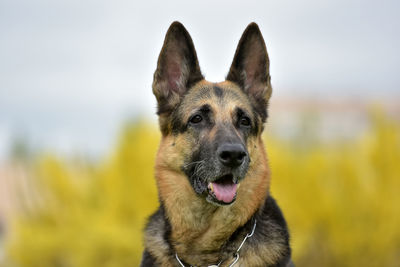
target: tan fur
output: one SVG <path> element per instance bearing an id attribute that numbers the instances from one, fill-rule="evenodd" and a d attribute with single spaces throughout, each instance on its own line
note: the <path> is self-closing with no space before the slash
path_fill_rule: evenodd
<path id="1" fill-rule="evenodd" d="M 172 267 L 176 265 L 176 260 L 172 259 L 171 258 L 167 256 L 168 247 L 165 243 L 163 236 L 153 235 L 146 235 L 145 238 L 145 244 L 151 254 L 154 255 L 157 262 L 160 266 L 167 267 Z"/>
<path id="2" fill-rule="evenodd" d="M 154 76 L 153 91 L 157 99 L 160 128 L 162 133 L 162 140 L 156 157 L 155 174 L 161 206 L 150 219 L 146 227 L 144 260 L 142 266 L 151 265 L 156 261 L 159 266 L 180 266 L 175 258 L 175 252 L 182 261 L 198 266 L 209 264 L 217 264 L 223 259 L 221 266 L 229 266 L 234 259 L 232 253 L 240 245 L 253 221 L 259 222 L 258 230 L 251 241 L 240 250 L 240 258 L 235 266 L 261 266 L 283 264 L 290 255 L 289 237 L 286 224 L 274 199 L 269 197 L 270 175 L 267 157 L 262 139 L 263 125 L 268 117 L 267 108 L 272 89 L 269 72 L 269 60 L 264 40 L 257 24 L 251 22 L 244 32 L 240 40 L 231 66 L 225 82 L 211 83 L 205 80 L 201 73 L 192 39 L 181 23 L 173 22 L 167 32 Z M 232 185 L 238 181 L 236 195 L 231 191 L 230 205 L 225 200 L 226 193 L 217 187 L 228 182 Z M 242 148 L 234 150 L 227 150 L 229 146 Z"/>
<path id="3" fill-rule="evenodd" d="M 187 260 L 194 264 L 199 264 L 205 261 L 210 262 L 217 262 L 220 256 L 219 249 L 229 236 L 239 227 L 245 224 L 264 201 L 267 196 L 269 185 L 269 171 L 263 143 L 260 137 L 249 141 L 249 152 L 252 160 L 246 177 L 238 190 L 237 199 L 233 205 L 218 207 L 210 204 L 204 199 L 195 194 L 185 175 L 179 168 L 185 156 L 191 152 L 192 148 L 188 145 L 184 135 L 163 137 L 156 161 L 156 178 L 161 200 L 165 203 L 166 212 L 172 226 L 172 239 L 174 243 L 174 249 L 183 260 Z"/>

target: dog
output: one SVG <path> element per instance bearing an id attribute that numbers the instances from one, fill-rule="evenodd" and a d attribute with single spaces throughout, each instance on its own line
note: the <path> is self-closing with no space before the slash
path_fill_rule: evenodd
<path id="1" fill-rule="evenodd" d="M 140 266 L 292 266 L 288 227 L 280 209 L 269 193 L 270 172 L 262 138 L 263 129 L 268 116 L 267 109 L 272 90 L 269 69 L 269 60 L 264 40 L 257 24 L 252 22 L 245 30 L 240 40 L 231 66 L 225 81 L 216 83 L 206 81 L 200 69 L 195 49 L 190 35 L 181 23 L 173 22 L 167 32 L 162 49 L 159 56 L 153 82 L 153 92 L 157 100 L 159 121 L 162 137 L 155 164 L 155 176 L 158 189 L 160 205 L 158 209 L 149 219 L 145 229 L 144 244 L 145 248 Z"/>

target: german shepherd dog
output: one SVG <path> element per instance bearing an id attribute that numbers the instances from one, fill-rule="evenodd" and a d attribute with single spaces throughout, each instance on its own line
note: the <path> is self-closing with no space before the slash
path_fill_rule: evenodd
<path id="1" fill-rule="evenodd" d="M 153 92 L 157 99 L 159 120 L 162 137 L 155 164 L 155 176 L 159 194 L 160 208 L 150 217 L 145 229 L 144 250 L 141 266 L 292 266 L 287 225 L 281 212 L 275 201 L 269 194 L 270 172 L 262 138 L 263 126 L 268 116 L 267 107 L 272 91 L 269 70 L 269 59 L 264 41 L 257 24 L 251 23 L 244 32 L 240 40 L 231 66 L 225 81 L 217 83 L 207 82 L 201 73 L 195 49 L 190 35 L 181 23 L 175 21 L 168 30 L 158 61 L 153 83 Z"/>

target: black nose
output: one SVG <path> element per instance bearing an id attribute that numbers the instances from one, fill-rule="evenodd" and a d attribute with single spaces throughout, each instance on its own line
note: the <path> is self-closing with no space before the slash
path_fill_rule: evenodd
<path id="1" fill-rule="evenodd" d="M 223 144 L 218 148 L 217 153 L 220 162 L 227 166 L 232 167 L 236 167 L 241 165 L 246 157 L 247 157 L 247 154 L 242 144 Z"/>

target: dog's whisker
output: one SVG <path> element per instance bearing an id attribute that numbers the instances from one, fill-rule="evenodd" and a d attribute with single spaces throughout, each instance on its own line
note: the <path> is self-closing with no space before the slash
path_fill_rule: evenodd
<path id="1" fill-rule="evenodd" d="M 276 203 L 269 194 L 269 170 L 267 158 L 261 142 L 261 133 L 267 117 L 267 108 L 272 88 L 270 82 L 268 55 L 261 32 L 255 23 L 250 24 L 241 37 L 230 69 L 225 82 L 211 83 L 205 80 L 201 72 L 194 46 L 189 34 L 181 23 L 173 22 L 167 32 L 154 75 L 153 92 L 157 99 L 160 129 L 163 135 L 156 163 L 156 177 L 159 194 L 160 206 L 156 213 L 151 216 L 146 227 L 145 246 L 141 266 L 162 266 L 233 266 L 237 263 L 248 266 L 262 265 L 287 266 L 290 255 L 289 236 L 286 224 Z M 256 157 L 257 163 L 250 165 L 250 156 Z M 247 251 L 242 254 L 241 247 Z"/>
<path id="2" fill-rule="evenodd" d="M 203 160 L 191 162 L 182 166 L 185 168 L 187 168 L 191 166 L 196 164 L 200 164 L 205 162 L 205 159 L 203 159 Z"/>

